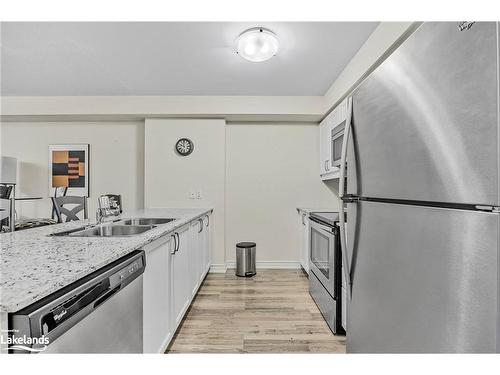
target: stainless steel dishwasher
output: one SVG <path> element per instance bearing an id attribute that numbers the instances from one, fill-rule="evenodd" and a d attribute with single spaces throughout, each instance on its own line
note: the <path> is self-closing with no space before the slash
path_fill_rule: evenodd
<path id="1" fill-rule="evenodd" d="M 142 336 L 143 330 L 142 275 L 145 268 L 145 251 L 134 251 L 134 252 L 96 271 L 82 279 L 9 316 L 9 326 L 13 340 L 17 337 L 39 338 L 43 336 L 49 340 L 48 346 L 39 343 L 24 345 L 10 345 L 9 353 L 141 353 L 143 344 Z"/>

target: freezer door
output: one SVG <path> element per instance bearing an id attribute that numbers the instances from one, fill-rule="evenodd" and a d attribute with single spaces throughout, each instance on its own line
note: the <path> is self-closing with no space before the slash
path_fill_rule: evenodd
<path id="1" fill-rule="evenodd" d="M 475 23 L 469 30 L 459 31 L 455 22 L 423 23 L 381 66 L 377 68 L 353 94 L 353 114 L 352 127 L 356 158 L 348 153 L 348 192 L 367 197 L 472 204 L 498 205 L 498 162 L 497 89 L 497 44 L 495 23 Z"/>
<path id="2" fill-rule="evenodd" d="M 499 216 L 493 213 L 368 202 L 361 202 L 357 205 L 356 225 L 349 219 L 348 227 L 354 225 L 357 242 L 352 253 L 352 299 L 348 309 L 347 332 L 347 351 L 351 353 L 359 352 L 370 353 L 378 352 L 385 353 L 495 352 L 497 327 L 497 265 Z M 348 212 L 352 212 L 351 207 L 349 203 Z"/>

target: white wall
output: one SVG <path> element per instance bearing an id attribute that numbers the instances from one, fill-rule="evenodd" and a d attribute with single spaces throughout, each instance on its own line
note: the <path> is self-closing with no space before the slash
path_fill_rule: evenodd
<path id="1" fill-rule="evenodd" d="M 90 184 L 89 217 L 94 218 L 98 196 L 105 193 L 121 193 L 125 209 L 138 208 L 143 207 L 143 180 L 144 126 L 142 122 L 5 122 L 1 126 L 1 155 L 18 157 L 18 187 L 15 196 L 40 196 L 45 198 L 41 201 L 17 202 L 17 214 L 32 217 L 50 217 L 52 205 L 48 197 L 49 190 L 48 183 L 48 148 L 49 144 L 90 143 Z"/>
<path id="2" fill-rule="evenodd" d="M 218 119 L 146 119 L 145 126 L 145 207 L 214 207 L 212 220 L 213 226 L 213 240 L 212 263 L 223 264 L 224 260 L 225 170 L 225 121 Z M 177 155 L 174 149 L 175 143 L 180 138 L 190 138 L 194 143 L 194 150 L 191 155 L 184 157 Z M 202 194 L 202 199 L 190 199 L 190 192 L 200 190 Z"/>
<path id="3" fill-rule="evenodd" d="M 351 90 L 366 73 L 375 66 L 388 50 L 396 43 L 400 43 L 409 29 L 416 25 L 412 22 L 381 22 L 338 77 L 325 95 L 326 111 L 340 101 L 347 92 Z"/>
<path id="4" fill-rule="evenodd" d="M 324 96 L 318 96 L 0 96 L 1 118 L 6 121 L 20 120 L 33 121 L 45 121 L 47 117 L 75 121 L 84 121 L 97 118 L 111 120 L 129 120 L 149 118 L 223 118 L 240 121 L 255 121 L 262 119 L 277 121 L 318 121 L 324 113 Z"/>
<path id="5" fill-rule="evenodd" d="M 319 132 L 316 124 L 310 123 L 267 124 L 231 123 L 226 125 L 224 120 L 180 119 L 154 119 L 143 122 L 61 122 L 3 123 L 1 130 L 1 154 L 19 158 L 19 195 L 35 195 L 48 196 L 48 145 L 59 143 L 91 143 L 90 174 L 91 193 L 90 216 L 95 214 L 97 195 L 108 192 L 117 192 L 123 195 L 125 208 L 155 207 L 214 207 L 214 231 L 213 263 L 222 264 L 235 258 L 235 243 L 247 240 L 257 241 L 258 247 L 258 261 L 298 262 L 297 206 L 335 208 L 338 204 L 335 184 L 330 187 L 320 180 L 318 173 Z M 34 217 L 50 217 L 51 202 L 46 198 L 41 202 L 18 203 L 18 213 Z M 174 152 L 174 142 L 181 137 L 191 138 L 195 144 L 195 151 L 190 157 L 179 157 Z M 189 199 L 190 191 L 200 189 L 204 198 L 198 200 Z"/>
<path id="6" fill-rule="evenodd" d="M 333 208 L 338 207 L 338 196 L 335 191 L 320 180 L 318 169 L 319 151 L 319 130 L 316 124 L 253 124 L 229 123 L 226 130 L 226 260 L 230 262 L 235 260 L 235 243 L 242 241 L 253 241 L 257 243 L 257 262 L 295 262 L 299 260 L 297 247 L 298 241 L 297 212 L 295 207 L 318 207 Z"/>

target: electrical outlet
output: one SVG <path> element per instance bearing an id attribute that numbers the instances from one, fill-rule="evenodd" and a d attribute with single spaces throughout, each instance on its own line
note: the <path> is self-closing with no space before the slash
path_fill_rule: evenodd
<path id="1" fill-rule="evenodd" d="M 195 191 L 190 191 L 190 193 L 189 198 L 192 199 L 196 199 L 196 195 Z"/>
<path id="2" fill-rule="evenodd" d="M 198 190 L 196 193 L 196 199 L 202 199 L 202 194 L 201 190 Z"/>

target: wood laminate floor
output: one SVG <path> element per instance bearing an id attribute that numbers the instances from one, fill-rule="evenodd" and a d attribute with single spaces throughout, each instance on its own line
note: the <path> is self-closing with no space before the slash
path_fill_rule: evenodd
<path id="1" fill-rule="evenodd" d="M 308 279 L 301 270 L 260 270 L 253 278 L 241 278 L 234 275 L 234 269 L 230 269 L 224 274 L 208 274 L 166 353 L 345 353 L 345 336 L 336 336 L 332 334 L 317 307 L 308 292 Z"/>

